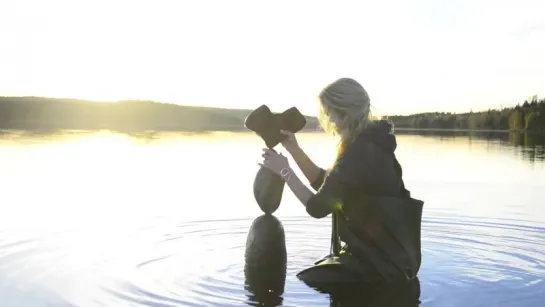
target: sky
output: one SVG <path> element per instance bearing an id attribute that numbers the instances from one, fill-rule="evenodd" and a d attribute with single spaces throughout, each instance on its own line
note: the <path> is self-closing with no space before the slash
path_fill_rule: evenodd
<path id="1" fill-rule="evenodd" d="M 512 106 L 535 94 L 545 97 L 545 0 L 405 0 L 358 1 L 280 0 L 272 1 L 202 0 L 0 0 L 0 95 L 66 97 L 100 100 L 149 99 L 186 105 L 216 106 L 230 108 L 255 108 L 262 104 L 279 111 L 295 106 L 308 115 L 317 114 L 317 95 L 324 86 L 340 77 L 350 77 L 359 81 L 368 91 L 376 116 L 434 111 L 457 112 Z"/>

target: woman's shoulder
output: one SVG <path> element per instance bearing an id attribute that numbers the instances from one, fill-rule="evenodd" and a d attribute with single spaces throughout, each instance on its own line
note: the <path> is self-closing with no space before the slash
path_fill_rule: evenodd
<path id="1" fill-rule="evenodd" d="M 375 122 L 371 122 L 360 134 L 345 151 L 340 158 L 348 160 L 360 160 L 365 157 L 372 157 L 378 155 L 386 155 L 393 154 L 397 147 L 397 141 L 392 129 L 392 125 L 386 121 L 377 121 Z"/>

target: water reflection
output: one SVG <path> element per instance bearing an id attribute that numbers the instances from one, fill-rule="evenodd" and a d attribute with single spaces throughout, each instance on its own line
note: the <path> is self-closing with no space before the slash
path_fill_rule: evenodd
<path id="1" fill-rule="evenodd" d="M 441 141 L 452 140 L 459 138 L 467 138 L 469 147 L 476 141 L 480 142 L 485 141 L 490 145 L 507 146 L 515 148 L 525 161 L 532 162 L 541 161 L 545 160 L 545 133 L 507 132 L 500 132 L 488 131 L 484 132 L 474 131 L 451 131 L 447 130 L 441 131 L 423 130 L 419 131 L 398 129 L 394 132 L 398 135 L 415 135 L 426 136 L 441 140 Z"/>
<path id="2" fill-rule="evenodd" d="M 369 285 L 354 285 L 338 287 L 338 289 L 331 289 L 327 292 L 330 296 L 330 307 L 380 307 L 384 306 L 393 307 L 416 307 L 420 305 L 420 296 L 421 292 L 419 279 L 417 278 L 410 281 L 394 284 L 385 287 L 375 288 Z"/>
<path id="3" fill-rule="evenodd" d="M 504 146 L 510 146 L 519 149 L 525 159 L 532 161 L 540 161 L 545 159 L 545 133 L 508 132 L 492 131 L 465 131 L 443 130 L 419 130 L 395 129 L 395 135 L 417 135 L 445 141 L 460 139 L 467 139 L 469 146 L 475 141 L 483 141 Z M 0 130 L 0 134 L 12 140 L 27 141 L 32 139 L 39 140 L 50 140 L 62 138 L 62 139 L 107 133 L 107 131 L 59 130 Z M 158 131 L 131 132 L 117 131 L 111 131 L 120 135 L 125 135 L 133 139 L 148 143 L 159 142 L 165 138 L 195 136 L 242 134 L 238 132 L 218 132 L 196 131 L 180 132 Z"/>
<path id="4" fill-rule="evenodd" d="M 315 220 L 309 217 L 293 194 L 286 190 L 276 215 L 284 230 L 287 258 L 285 275 L 281 270 L 278 286 L 271 287 L 245 272 L 245 246 L 252 221 L 262 213 L 254 200 L 252 189 L 262 145 L 253 134 L 216 133 L 202 134 L 162 133 L 132 136 L 103 131 L 95 133 L 77 131 L 40 135 L 9 131 L 0 137 L 0 185 L 3 191 L 0 206 L 0 305 L 4 307 L 35 306 L 227 306 L 259 305 L 266 306 L 414 306 L 419 297 L 425 307 L 476 306 L 542 306 L 545 299 L 545 208 L 542 201 L 545 179 L 542 136 L 503 133 L 483 134 L 452 133 L 417 135 L 398 131 L 398 157 L 403 164 L 406 183 L 414 196 L 426 201 L 422 229 L 422 267 L 419 275 L 422 294 L 397 287 L 390 289 L 350 288 L 331 293 L 320 293 L 300 282 L 295 275 L 329 252 L 330 219 Z M 331 140 L 318 133 L 301 134 L 299 142 L 319 165 L 327 166 L 334 151 Z"/>

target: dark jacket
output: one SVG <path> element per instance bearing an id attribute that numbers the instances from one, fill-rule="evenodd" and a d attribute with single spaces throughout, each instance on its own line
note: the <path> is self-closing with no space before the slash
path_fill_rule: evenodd
<path id="1" fill-rule="evenodd" d="M 335 211 L 338 216 L 340 239 L 345 242 L 349 251 L 360 259 L 371 265 L 384 279 L 413 278 L 420 268 L 420 225 L 422 202 L 410 198 L 410 194 L 405 188 L 402 178 L 402 169 L 394 154 L 397 144 L 396 139 L 392 132 L 392 125 L 384 120 L 371 123 L 345 151 L 328 171 L 322 170 L 321 175 L 312 185 L 318 192 L 306 203 L 306 210 L 312 217 L 322 218 Z"/>
<path id="2" fill-rule="evenodd" d="M 370 124 L 336 161 L 333 167 L 329 171 L 321 170 L 321 174 L 311 185 L 318 192 L 307 203 L 307 211 L 312 217 L 323 218 L 332 212 L 331 199 L 348 198 L 356 197 L 360 195 L 385 196 L 400 196 L 405 193 L 403 183 L 401 179 L 401 168 L 396 159 L 394 153 L 397 146 L 395 135 L 391 133 L 392 125 L 385 121 L 377 121 Z"/>

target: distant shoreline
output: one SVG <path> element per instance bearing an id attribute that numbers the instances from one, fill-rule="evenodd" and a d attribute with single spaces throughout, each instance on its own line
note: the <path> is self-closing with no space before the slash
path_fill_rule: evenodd
<path id="1" fill-rule="evenodd" d="M 512 132 L 525 132 L 523 131 L 514 131 L 506 129 L 461 129 L 429 128 L 414 128 L 396 127 L 395 126 L 394 131 L 420 131 L 441 132 L 499 132 L 503 133 Z"/>
<path id="2" fill-rule="evenodd" d="M 115 133 L 129 133 L 127 134 L 149 133 L 209 133 L 213 132 L 254 133 L 254 132 L 244 127 L 223 127 L 219 126 L 217 127 L 186 129 L 125 129 L 99 128 L 89 129 L 67 128 L 54 128 L 48 129 L 44 128 L 30 129 L 20 129 L 14 128 L 0 129 L 0 133 L 13 132 L 49 133 L 66 131 L 79 132 L 94 132 L 107 131 Z M 396 128 L 394 130 L 394 134 L 397 132 L 413 132 L 417 133 L 424 132 L 436 132 L 481 133 L 518 133 L 523 134 L 527 133 L 536 134 L 545 134 L 543 131 L 518 131 L 508 130 L 478 129 L 450 129 L 428 128 Z M 299 131 L 299 133 L 326 133 L 318 128 L 310 127 L 306 127 Z"/>
<path id="3" fill-rule="evenodd" d="M 460 132 L 469 133 L 473 132 L 480 133 L 518 133 L 523 134 L 527 133 L 534 134 L 545 134 L 545 131 L 539 130 L 520 130 L 498 129 L 452 129 L 430 128 L 406 128 L 404 127 L 400 128 L 396 127 L 393 132 L 397 131 L 408 132 L 406 131 L 415 132 Z"/>
<path id="4" fill-rule="evenodd" d="M 0 129 L 37 131 L 56 130 L 85 130 L 89 131 L 108 130 L 131 133 L 150 131 L 208 132 L 213 131 L 250 131 L 244 127 L 244 120 L 253 110 L 186 106 L 175 104 L 141 100 L 118 101 L 109 103 L 98 103 L 86 100 L 36 97 L 0 97 Z M 534 97 L 530 101 L 512 108 L 455 114 L 451 113 L 426 113 L 398 116 L 384 116 L 394 124 L 394 131 L 434 132 L 514 132 L 545 133 L 545 100 Z M 320 131 L 317 117 L 305 116 L 307 123 L 303 131 Z"/>
<path id="5" fill-rule="evenodd" d="M 88 133 L 105 131 L 115 133 L 137 134 L 154 133 L 206 133 L 221 132 L 244 133 L 256 133 L 244 127 L 235 126 L 233 127 L 223 127 L 219 126 L 217 127 L 210 127 L 205 129 L 201 128 L 187 129 L 177 129 L 173 128 L 167 129 L 127 129 L 105 128 L 82 129 L 78 128 L 36 128 L 32 129 L 20 128 L 0 128 L 0 135 L 12 132 L 21 132 L 43 134 L 61 132 L 83 132 L 81 133 L 90 132 Z M 305 127 L 298 132 L 303 133 L 324 133 L 321 130 L 310 127 Z"/>

